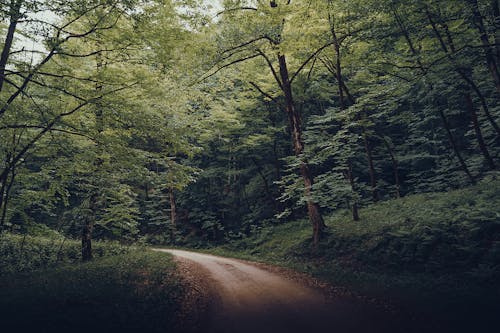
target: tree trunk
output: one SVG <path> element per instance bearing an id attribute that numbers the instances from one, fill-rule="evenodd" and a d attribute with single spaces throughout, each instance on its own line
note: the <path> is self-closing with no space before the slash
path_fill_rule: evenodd
<path id="1" fill-rule="evenodd" d="M 319 206 L 312 197 L 313 178 L 310 171 L 307 161 L 301 156 L 304 151 L 304 144 L 302 138 L 301 120 L 299 112 L 295 109 L 287 65 L 285 55 L 278 54 L 280 73 L 285 101 L 285 110 L 288 116 L 291 130 L 294 152 L 297 157 L 301 160 L 300 165 L 300 172 L 304 182 L 304 191 L 307 203 L 308 216 L 313 228 L 313 244 L 317 245 L 325 226 L 320 210 Z"/>
<path id="2" fill-rule="evenodd" d="M 355 184 L 352 169 L 352 163 L 349 159 L 347 163 L 348 164 L 347 175 L 347 179 L 348 177 L 350 184 L 352 192 L 356 192 Z M 353 200 L 352 207 L 352 216 L 354 221 L 359 221 L 360 217 L 359 218 L 358 204 L 357 200 Z"/>
<path id="3" fill-rule="evenodd" d="M 427 7 L 426 7 L 425 11 L 428 19 L 432 27 L 434 33 L 438 39 L 443 50 L 452 64 L 455 66 L 455 70 L 466 83 L 474 92 L 478 97 L 481 103 L 484 112 L 488 120 L 496 132 L 497 134 L 497 139 L 500 138 L 500 128 L 497 124 L 494 118 L 491 114 L 488 107 L 486 99 L 473 79 L 467 73 L 464 69 L 456 64 L 453 55 L 456 51 L 456 48 L 452 37 L 449 30 L 448 25 L 444 22 L 439 23 L 444 29 L 448 43 L 449 50 L 446 44 L 434 21 L 432 16 Z"/>
<path id="4" fill-rule="evenodd" d="M 98 194 L 96 189 L 93 189 L 94 193 L 90 197 L 90 207 L 91 214 L 86 218 L 82 227 L 81 236 L 81 247 L 82 261 L 86 262 L 93 259 L 92 242 L 92 235 L 94 226 L 97 219 L 98 203 Z"/>
<path id="5" fill-rule="evenodd" d="M 8 173 L 3 173 L 0 179 L 1 186 L 0 187 L 0 209 L 3 209 L 3 207 L 5 199 L 5 194 L 7 187 Z M 4 225 L 2 221 L 0 221 L 0 233 L 4 231 L 3 230 Z"/>
<path id="6" fill-rule="evenodd" d="M 99 209 L 100 188 L 101 184 L 98 183 L 98 178 L 101 173 L 104 162 L 102 158 L 103 152 L 103 147 L 101 141 L 101 137 L 97 139 L 95 148 L 96 150 L 96 156 L 94 161 L 94 165 L 91 194 L 90 197 L 90 206 L 91 214 L 85 221 L 82 227 L 81 237 L 82 243 L 82 261 L 89 261 L 93 258 L 92 247 L 92 234 L 95 223 L 96 222 Z M 99 99 L 96 103 L 96 108 L 94 112 L 96 124 L 95 123 L 97 135 L 100 136 L 104 130 L 103 108 Z M 96 61 L 96 70 L 98 74 L 102 71 L 103 63 L 101 56 L 98 53 Z M 95 87 L 95 91 L 100 92 L 103 88 L 102 83 L 98 82 Z"/>
<path id="7" fill-rule="evenodd" d="M 12 187 L 13 186 L 16 174 L 15 173 L 15 167 L 13 166 L 11 170 L 11 175 L 9 180 L 8 178 L 8 174 L 4 182 L 8 183 L 4 188 L 2 183 L 2 198 L 0 206 L 2 211 L 1 213 L 0 226 L 0 233 L 6 221 L 6 216 L 8 204 L 10 198 L 10 194 Z"/>
<path id="8" fill-rule="evenodd" d="M 398 160 L 397 160 L 392 148 L 388 141 L 384 138 L 382 137 L 381 139 L 386 147 L 390 157 L 393 170 L 395 189 L 396 187 L 396 198 L 400 198 L 401 197 L 400 188 L 400 182 L 399 171 Z"/>
<path id="9" fill-rule="evenodd" d="M 251 158 L 255 166 L 256 166 L 257 172 L 261 178 L 264 186 L 264 190 L 275 211 L 275 212 L 279 212 L 279 207 L 269 185 L 269 183 L 263 171 L 261 166 L 257 161 L 254 157 Z"/>
<path id="10" fill-rule="evenodd" d="M 333 40 L 333 45 L 336 57 L 335 70 L 335 74 L 337 82 L 337 86 L 339 97 L 339 106 L 341 110 L 345 110 L 347 106 L 346 104 L 345 97 L 346 95 L 350 104 L 354 104 L 355 102 L 354 98 L 350 93 L 342 77 L 342 69 L 340 49 L 340 43 L 337 37 L 334 20 L 330 13 L 328 13 L 328 18 L 330 25 L 330 30 Z M 352 169 L 352 164 L 350 160 L 347 163 L 347 171 L 345 175 L 349 182 L 352 190 L 354 193 L 356 191 Z M 358 204 L 356 200 L 354 200 L 351 206 L 353 219 L 355 221 L 359 220 Z M 368 159 L 370 162 L 371 166 L 373 166 L 372 159 L 371 160 L 371 153 Z M 371 176 L 375 174 L 374 173 L 369 175 Z M 363 128 L 364 135 L 365 133 Z"/>
<path id="11" fill-rule="evenodd" d="M 478 87 L 472 79 L 468 77 L 466 73 L 464 73 L 461 69 L 457 69 L 457 71 L 468 84 L 470 88 L 474 91 L 479 99 L 484 112 L 488 120 L 495 131 L 497 136 L 497 140 L 500 139 L 500 128 L 496 122 L 493 116 L 490 112 L 487 103 L 486 99 L 479 89 Z"/>
<path id="12" fill-rule="evenodd" d="M 173 232 L 176 228 L 177 218 L 177 209 L 174 190 L 171 186 L 169 189 L 169 193 L 170 213 L 170 217 L 171 225 Z"/>
<path id="13" fill-rule="evenodd" d="M 410 34 L 403 21 L 401 17 L 397 11 L 395 7 L 391 7 L 392 11 L 397 24 L 406 41 L 409 48 L 410 48 L 411 53 L 415 58 L 416 63 L 417 62 L 418 66 L 423 73 L 425 73 L 425 67 L 424 67 L 417 51 L 410 36 Z"/>
<path id="14" fill-rule="evenodd" d="M 21 1 L 11 1 L 10 10 L 10 19 L 9 26 L 7 30 L 7 33 L 1 55 L 0 56 L 0 92 L 2 91 L 4 80 L 5 82 L 5 72 L 12 45 L 17 24 L 19 20 L 19 17 L 21 5 Z"/>
<path id="15" fill-rule="evenodd" d="M 492 46 L 489 41 L 489 38 L 484 24 L 484 20 L 480 12 L 477 0 L 470 0 L 473 18 L 476 26 L 479 32 L 481 42 L 484 48 L 486 64 L 495 84 L 498 93 L 500 93 L 500 74 L 498 70 L 497 64 L 495 60 L 494 53 Z M 498 10 L 498 5 L 496 7 Z"/>
<path id="16" fill-rule="evenodd" d="M 495 44 L 495 48 L 496 52 L 495 56 L 497 64 L 497 67 L 500 66 L 500 16 L 500 12 L 499 1 L 497 0 L 492 0 L 491 3 L 492 10 L 494 21 L 495 32 L 494 34 Z"/>
<path id="17" fill-rule="evenodd" d="M 369 143 L 368 138 L 366 131 L 366 130 L 363 126 L 362 133 L 364 142 L 365 150 L 369 166 L 370 186 L 371 184 L 372 196 L 374 202 L 380 201 L 379 200 L 379 194 L 377 188 L 377 182 L 375 170 L 373 160 L 371 147 Z"/>
<path id="18" fill-rule="evenodd" d="M 82 261 L 89 261 L 93 258 L 92 247 L 92 235 L 94 223 L 95 216 L 93 213 L 92 216 L 87 217 L 82 228 L 81 239 L 82 243 L 81 244 Z"/>
<path id="19" fill-rule="evenodd" d="M 464 80 L 473 91 L 477 94 L 481 101 L 483 109 L 485 112 L 487 117 L 494 128 L 497 132 L 497 137 L 500 133 L 500 130 L 496 124 L 490 113 L 483 95 L 482 95 L 477 86 L 474 82 L 463 69 L 456 65 L 454 57 L 449 51 L 443 38 L 437 27 L 429 10 L 426 7 L 425 11 L 430 24 L 431 24 L 433 31 L 440 43 L 443 50 L 452 64 L 455 66 L 455 70 Z M 481 151 L 487 163 L 491 169 L 495 169 L 495 164 L 489 153 L 483 137 L 478 118 L 470 93 L 465 93 L 464 97 L 467 109 L 470 114 L 477 140 Z M 455 52 L 455 46 L 446 24 L 442 23 L 445 28 L 449 45 L 452 52 Z M 463 161 L 459 155 L 456 156 Z M 464 163 L 462 167 L 466 164 Z"/>
<path id="20" fill-rule="evenodd" d="M 470 179 L 473 184 L 475 182 L 474 178 L 471 174 L 464 161 L 453 137 L 448 122 L 444 113 L 440 110 L 440 115 L 446 132 L 449 140 L 452 146 L 454 153 L 457 157 L 460 163 L 461 167 Z M 438 30 L 430 12 L 429 11 L 427 5 L 424 9 L 427 17 L 440 44 L 442 49 L 447 55 L 451 61 L 452 58 L 449 54 L 447 46 Z M 413 46 L 411 39 L 408 32 L 405 27 L 402 23 L 400 19 L 395 12 L 396 18 L 397 16 L 398 25 L 402 31 L 411 50 L 413 56 L 418 57 L 418 54 L 416 50 Z M 441 22 L 445 30 L 449 44 L 452 52 L 455 52 L 454 45 L 451 35 L 449 32 L 447 25 Z M 422 74 L 426 73 L 425 69 L 420 61 L 417 61 L 419 66 L 418 68 Z"/>
<path id="21" fill-rule="evenodd" d="M 439 112 L 441 118 L 448 137 L 448 139 L 451 145 L 455 155 L 458 159 L 461 167 L 462 169 L 466 174 L 470 181 L 474 184 L 475 180 L 468 168 L 459 150 L 455 140 L 453 136 L 449 125 L 446 116 L 442 110 L 440 108 Z"/>
<path id="22" fill-rule="evenodd" d="M 330 24 L 330 31 L 332 35 L 333 41 L 333 46 L 335 53 L 336 57 L 335 72 L 337 81 L 339 98 L 339 105 L 341 110 L 344 110 L 346 108 L 344 95 L 342 73 L 341 59 L 340 48 L 340 43 L 337 37 L 335 27 L 335 23 L 332 17 L 329 12 L 328 17 Z"/>
<path id="23" fill-rule="evenodd" d="M 491 169 L 495 169 L 495 163 L 490 155 L 484 140 L 479 124 L 477 114 L 472 101 L 470 94 L 465 94 L 465 100 L 466 106 L 470 114 L 473 126 L 475 132 L 479 147 L 482 153 L 485 160 Z"/>

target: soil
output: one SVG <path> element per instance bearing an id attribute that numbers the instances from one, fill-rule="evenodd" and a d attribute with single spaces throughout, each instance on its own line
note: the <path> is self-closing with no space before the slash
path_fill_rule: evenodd
<path id="1" fill-rule="evenodd" d="M 176 331 L 192 333 L 198 332 L 219 333 L 240 333 L 255 332 L 259 333 L 331 332 L 412 332 L 409 325 L 403 325 L 400 319 L 385 307 L 356 297 L 346 291 L 327 284 L 300 273 L 274 266 L 180 250 L 160 250 L 174 255 L 178 264 L 178 269 L 187 290 L 179 320 L 179 326 Z"/>

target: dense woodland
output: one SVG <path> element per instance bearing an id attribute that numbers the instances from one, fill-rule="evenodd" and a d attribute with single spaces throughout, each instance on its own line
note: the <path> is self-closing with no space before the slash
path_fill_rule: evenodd
<path id="1" fill-rule="evenodd" d="M 294 0 L 248 1 L 144 0 L 1 0 L 0 5 L 1 52 L 0 63 L 0 221 L 2 232 L 32 234 L 55 231 L 69 238 L 81 238 L 83 260 L 92 258 L 91 239 L 112 239 L 131 242 L 201 246 L 220 244 L 252 235 L 272 226 L 308 218 L 312 245 L 319 243 L 329 230 L 324 219 L 347 209 L 350 223 L 363 223 L 363 206 L 420 193 L 448 191 L 473 185 L 485 177 L 494 177 L 500 163 L 500 9 L 498 0 Z"/>

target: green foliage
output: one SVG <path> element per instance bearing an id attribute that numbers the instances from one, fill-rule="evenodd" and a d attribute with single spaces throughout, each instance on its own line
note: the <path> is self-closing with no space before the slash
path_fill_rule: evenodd
<path id="1" fill-rule="evenodd" d="M 304 204 L 312 199 L 327 214 L 411 194 L 451 190 L 473 184 L 498 167 L 500 107 L 494 73 L 500 68 L 498 54 L 498 16 L 491 6 L 496 2 L 459 0 L 391 1 L 276 1 L 276 7 L 265 1 L 224 1 L 218 15 L 209 11 L 210 4 L 197 0 L 55 2 L 51 4 L 30 0 L 6 3 L 1 13 L 3 34 L 17 14 L 22 19 L 45 7 L 57 17 L 51 22 L 28 21 L 17 25 L 0 95 L 0 212 L 2 229 L 24 233 L 38 223 L 75 238 L 85 223 L 95 224 L 94 237 L 104 239 L 150 239 L 155 242 L 201 245 L 220 243 L 247 234 L 277 220 L 283 223 L 305 217 Z M 302 119 L 299 130 L 304 148 L 300 156 L 295 156 L 285 103 L 292 103 Z M 312 194 L 306 194 L 300 167 L 304 161 L 309 165 Z M 283 83 L 284 61 L 291 85 L 291 96 L 286 97 Z M 171 221 L 170 193 L 177 204 L 176 221 Z M 24 46 L 31 43 L 38 49 L 33 53 Z"/>
<path id="2" fill-rule="evenodd" d="M 439 289 L 441 293 L 458 299 L 463 296 L 471 297 L 476 301 L 487 295 L 488 300 L 498 297 L 498 283 L 500 276 L 500 221 L 500 184 L 496 174 L 492 176 L 475 186 L 455 191 L 414 195 L 368 206 L 360 210 L 361 220 L 353 223 L 348 212 L 340 211 L 327 217 L 327 235 L 317 248 L 311 248 L 308 221 L 299 220 L 279 226 L 269 227 L 253 235 L 220 248 L 218 252 L 271 262 L 277 262 L 303 270 L 331 281 L 371 293 L 387 293 L 396 298 L 412 297 L 425 303 Z"/>
<path id="3" fill-rule="evenodd" d="M 0 309 L 2 313 L 4 328 L 24 332 L 41 327 L 52 332 L 64 332 L 69 330 L 77 332 L 108 332 L 112 331 L 135 332 L 139 330 L 147 332 L 159 332 L 172 331 L 180 306 L 180 301 L 183 291 L 175 272 L 175 266 L 171 258 L 167 254 L 135 249 L 127 253 L 100 258 L 90 263 L 82 264 L 64 265 L 25 274 L 2 274 L 0 278 L 2 287 L 0 293 Z"/>
<path id="4" fill-rule="evenodd" d="M 49 229 L 37 226 L 31 232 L 36 235 L 20 235 L 5 233 L 0 237 L 0 271 L 2 276 L 17 273 L 30 273 L 42 269 L 47 269 L 66 264 L 75 264 L 81 261 L 81 255 L 80 242 L 66 238 L 57 234 Z M 103 257 L 114 256 L 129 253 L 131 248 L 115 242 L 97 242 L 94 246 L 94 255 L 98 258 Z"/>

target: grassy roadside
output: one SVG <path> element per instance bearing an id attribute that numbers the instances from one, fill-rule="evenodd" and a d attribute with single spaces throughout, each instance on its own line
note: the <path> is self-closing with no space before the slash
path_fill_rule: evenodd
<path id="1" fill-rule="evenodd" d="M 170 255 L 163 253 L 155 253 L 146 249 L 124 249 L 115 244 L 96 244 L 97 252 L 103 255 L 89 263 L 80 263 L 72 258 L 73 250 L 52 253 L 50 248 L 51 240 L 43 239 L 30 239 L 25 245 L 20 258 L 28 259 L 32 253 L 31 265 L 19 261 L 19 271 L 15 271 L 15 263 L 11 261 L 21 252 L 11 251 L 19 248 L 4 241 L 2 263 L 0 273 L 0 312 L 2 320 L 2 328 L 12 332 L 175 332 L 176 317 L 184 291 L 176 272 L 174 263 Z M 74 244 L 69 240 L 67 249 L 72 249 Z M 56 265 L 57 254 L 60 260 Z"/>
<path id="2" fill-rule="evenodd" d="M 391 300 L 400 307 L 432 317 L 439 317 L 446 325 L 466 331 L 468 326 L 473 330 L 483 324 L 486 332 L 493 323 L 499 324 L 495 314 L 500 308 L 500 180 L 489 179 L 477 185 L 465 189 L 447 192 L 416 195 L 371 205 L 361 210 L 361 221 L 353 222 L 345 211 L 327 217 L 328 232 L 317 249 L 311 248 L 311 230 L 307 221 L 297 221 L 265 228 L 254 235 L 208 251 L 212 253 L 276 264 L 299 270 L 366 296 Z"/>

